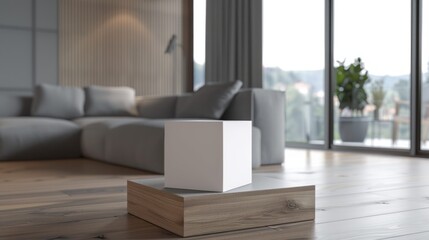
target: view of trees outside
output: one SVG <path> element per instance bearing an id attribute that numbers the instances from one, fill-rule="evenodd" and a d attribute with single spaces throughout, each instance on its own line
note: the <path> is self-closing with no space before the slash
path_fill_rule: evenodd
<path id="1" fill-rule="evenodd" d="M 423 28 L 422 37 L 422 95 L 421 93 L 422 99 L 422 107 L 421 111 L 422 115 L 422 121 L 421 119 L 422 125 L 421 131 L 422 141 L 422 149 L 429 150 L 429 0 L 422 0 L 422 30 Z"/>
<path id="2" fill-rule="evenodd" d="M 323 144 L 324 138 L 324 24 L 324 0 L 263 0 L 263 64 L 264 68 L 263 83 L 264 88 L 280 90 L 285 91 L 286 105 L 285 113 L 286 125 L 285 134 L 287 142 L 299 142 L 319 144 Z"/>
<path id="3" fill-rule="evenodd" d="M 365 141 L 361 143 L 346 143 L 341 141 L 339 130 L 339 112 L 337 107 L 334 118 L 335 132 L 334 144 L 347 144 L 383 147 L 409 148 L 410 126 L 410 82 L 411 42 L 410 38 L 411 30 L 411 5 L 409 0 L 334 0 L 334 57 L 336 61 L 344 61 L 351 64 L 357 57 L 361 58 L 370 77 L 370 82 L 365 86 L 368 97 L 368 104 L 364 110 L 364 116 L 369 117 L 369 126 Z M 338 99 L 334 99 L 334 103 L 338 103 Z"/>

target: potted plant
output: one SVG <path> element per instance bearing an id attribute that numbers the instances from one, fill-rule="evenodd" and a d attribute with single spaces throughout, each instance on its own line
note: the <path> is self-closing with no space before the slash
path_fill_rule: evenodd
<path id="1" fill-rule="evenodd" d="M 340 136 L 343 142 L 362 142 L 365 140 L 369 123 L 369 118 L 363 115 L 363 110 L 368 104 L 365 86 L 370 80 L 368 75 L 368 71 L 364 71 L 364 65 L 360 58 L 357 58 L 354 62 L 346 66 L 344 62 L 338 62 L 339 66 L 336 69 L 336 95 L 338 99 L 340 112 L 339 125 Z M 348 113 L 346 117 L 345 111 Z"/>

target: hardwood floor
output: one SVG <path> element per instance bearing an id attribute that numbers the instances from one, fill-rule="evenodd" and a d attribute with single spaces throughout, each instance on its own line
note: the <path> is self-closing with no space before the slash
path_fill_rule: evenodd
<path id="1" fill-rule="evenodd" d="M 255 171 L 256 174 L 283 180 L 292 185 L 316 184 L 316 221 L 254 229 L 190 238 L 189 239 L 373 239 L 429 239 L 429 159 L 352 153 L 299 150 L 285 150 L 286 160 L 285 165 L 263 167 Z M 0 162 L 0 239 L 179 239 L 177 236 L 126 213 L 126 179 L 152 178 L 156 175 L 132 169 L 110 165 L 90 160 L 76 159 L 70 160 L 29 161 Z"/>

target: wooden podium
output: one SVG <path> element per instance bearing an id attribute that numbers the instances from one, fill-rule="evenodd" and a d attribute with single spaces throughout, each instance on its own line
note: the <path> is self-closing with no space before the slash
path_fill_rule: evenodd
<path id="1" fill-rule="evenodd" d="M 253 183 L 245 186 L 221 193 L 164 188 L 164 178 L 137 180 L 127 181 L 127 205 L 129 213 L 183 237 L 223 232 L 228 231 L 275 225 L 302 221 L 315 220 L 315 186 L 302 186 L 294 187 L 288 186 L 282 181 L 266 177 L 253 176 Z"/>

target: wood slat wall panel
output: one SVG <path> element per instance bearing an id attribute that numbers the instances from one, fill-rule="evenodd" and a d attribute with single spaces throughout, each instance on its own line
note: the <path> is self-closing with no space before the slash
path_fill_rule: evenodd
<path id="1" fill-rule="evenodd" d="M 138 95 L 168 95 L 183 92 L 187 87 L 185 58 L 192 60 L 192 56 L 187 56 L 181 47 L 177 48 L 176 78 L 173 77 L 174 67 L 174 54 L 169 55 L 164 53 L 167 44 L 173 33 L 177 35 L 179 43 L 183 44 L 183 9 L 187 0 L 59 0 L 59 81 L 60 85 L 77 86 L 97 85 L 108 86 L 129 86 L 135 88 Z M 175 79 L 177 84 L 172 83 Z"/>

